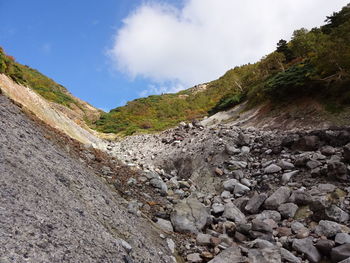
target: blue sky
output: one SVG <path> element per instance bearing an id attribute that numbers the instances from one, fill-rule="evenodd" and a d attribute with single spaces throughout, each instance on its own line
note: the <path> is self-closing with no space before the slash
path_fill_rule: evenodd
<path id="1" fill-rule="evenodd" d="M 10 0 L 0 0 L 0 45 L 19 62 L 35 68 L 64 86 L 76 96 L 102 109 L 108 110 L 138 97 L 155 93 L 172 92 L 214 79 L 230 68 L 248 62 L 254 62 L 275 48 L 275 44 L 281 38 L 289 38 L 294 29 L 304 26 L 308 28 L 319 26 L 327 15 L 345 5 L 347 1 L 337 0 L 292 0 L 279 1 L 273 0 L 252 0 L 251 5 L 234 0 L 155 0 L 151 1 L 131 0 Z M 315 10 L 315 4 L 324 7 Z"/>
<path id="2" fill-rule="evenodd" d="M 131 10 L 140 5 L 142 1 L 136 0 L 105 0 L 101 1 L 89 0 L 33 0 L 29 1 L 23 0 L 0 0 L 0 44 L 7 53 L 15 57 L 18 62 L 31 66 L 68 88 L 73 94 L 99 108 L 110 109 L 140 96 L 139 93 L 148 85 L 148 81 L 140 78 L 134 79 L 113 69 L 110 59 L 106 54 L 113 42 L 113 38 L 116 31 L 121 25 L 122 19 L 126 17 Z"/>

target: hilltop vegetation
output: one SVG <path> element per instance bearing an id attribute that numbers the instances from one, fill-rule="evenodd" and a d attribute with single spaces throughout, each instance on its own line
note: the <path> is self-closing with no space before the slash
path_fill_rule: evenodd
<path id="1" fill-rule="evenodd" d="M 243 101 L 247 101 L 250 107 L 257 105 L 264 102 L 279 103 L 293 102 L 294 99 L 307 96 L 312 96 L 320 101 L 331 111 L 339 111 L 345 105 L 350 104 L 350 5 L 346 5 L 340 12 L 334 13 L 325 20 L 326 24 L 319 28 L 314 28 L 310 31 L 303 28 L 295 31 L 290 42 L 281 39 L 277 45 L 276 51 L 262 58 L 259 62 L 236 67 L 228 71 L 220 78 L 207 84 L 206 88 L 201 91 L 193 88 L 174 94 L 155 95 L 128 102 L 126 106 L 116 108 L 102 115 L 94 125 L 97 130 L 108 133 L 118 133 L 124 135 L 128 135 L 138 132 L 149 132 L 162 130 L 175 125 L 181 121 L 188 121 L 223 110 L 228 109 Z"/>
<path id="2" fill-rule="evenodd" d="M 17 63 L 13 57 L 5 54 L 4 50 L 0 46 L 0 72 L 10 77 L 14 81 L 19 84 L 27 86 L 35 91 L 47 100 L 70 107 L 71 104 L 76 104 L 79 108 L 79 104 L 70 94 L 63 86 L 58 84 L 51 79 L 42 74 L 36 70 L 31 68 L 28 66 Z"/>

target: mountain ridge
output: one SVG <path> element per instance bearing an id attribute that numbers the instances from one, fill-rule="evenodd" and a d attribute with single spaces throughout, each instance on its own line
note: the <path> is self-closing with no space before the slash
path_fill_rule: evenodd
<path id="1" fill-rule="evenodd" d="M 191 121 L 202 118 L 220 111 L 227 110 L 244 101 L 248 102 L 246 110 L 267 102 L 278 106 L 282 102 L 292 104 L 294 99 L 305 97 L 316 100 L 327 111 L 335 115 L 350 105 L 350 93 L 349 89 L 350 81 L 350 22 L 348 18 L 350 13 L 350 5 L 346 5 L 342 10 L 327 17 L 325 25 L 318 28 L 314 28 L 310 31 L 303 28 L 295 31 L 290 42 L 284 40 L 278 41 L 276 50 L 256 63 L 239 66 L 229 70 L 221 78 L 205 84 L 205 88 L 200 92 L 196 92 L 196 87 L 204 87 L 200 85 L 174 94 L 154 95 L 144 98 L 140 98 L 129 102 L 124 106 L 113 109 L 109 113 L 105 113 L 91 126 L 99 131 L 124 135 L 139 133 L 157 132 L 175 126 L 182 121 Z"/>

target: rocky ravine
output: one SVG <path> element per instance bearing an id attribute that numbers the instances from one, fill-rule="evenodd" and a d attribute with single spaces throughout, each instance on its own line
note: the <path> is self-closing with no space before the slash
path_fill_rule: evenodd
<path id="1" fill-rule="evenodd" d="M 0 262 L 125 262 L 129 263 L 148 262 L 311 262 L 348 262 L 350 255 L 349 217 L 350 195 L 349 175 L 350 151 L 350 128 L 307 131 L 267 131 L 251 128 L 241 128 L 235 125 L 215 125 L 204 127 L 198 123 L 184 124 L 159 134 L 132 136 L 118 142 L 103 142 L 96 144 L 103 152 L 83 145 L 52 128 L 35 117 L 31 119 L 5 97 L 0 94 L 0 167 L 1 171 L 0 186 L 1 201 L 0 206 Z"/>
<path id="2" fill-rule="evenodd" d="M 153 220 L 169 232 L 182 233 L 187 234 L 176 240 L 177 249 L 187 262 L 257 262 L 350 262 L 350 233 L 349 223 L 350 189 L 349 178 L 350 164 L 350 129 L 336 129 L 290 132 L 256 130 L 252 128 L 244 129 L 231 125 L 219 125 L 209 128 L 203 127 L 197 123 L 189 124 L 182 123 L 179 127 L 156 135 L 142 135 L 129 137 L 117 143 L 110 142 L 107 148 L 108 152 L 117 157 L 129 166 L 143 171 L 143 175 L 129 179 L 128 184 L 142 189 L 148 185 L 154 187 L 160 195 L 166 197 L 166 204 L 153 213 Z M 136 208 L 142 210 L 144 206 L 140 205 Z"/>

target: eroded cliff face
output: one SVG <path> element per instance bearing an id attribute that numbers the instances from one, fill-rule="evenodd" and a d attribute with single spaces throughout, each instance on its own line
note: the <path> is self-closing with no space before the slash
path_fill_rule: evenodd
<path id="1" fill-rule="evenodd" d="M 103 142 L 95 136 L 97 133 L 91 130 L 85 123 L 83 119 L 88 116 L 92 120 L 99 116 L 99 111 L 86 103 L 81 102 L 82 108 L 75 107 L 71 109 L 55 103 L 46 100 L 29 88 L 22 85 L 17 84 L 5 75 L 0 73 L 0 88 L 4 94 L 18 104 L 24 107 L 27 111 L 31 112 L 47 124 L 65 133 L 69 136 L 85 144 L 91 144 L 97 146 Z"/>
<path id="2" fill-rule="evenodd" d="M 147 220 L 142 217 L 128 213 L 126 201 L 99 176 L 96 169 L 84 159 L 74 156 L 73 152 L 74 144 L 70 138 L 64 146 L 64 135 L 53 140 L 56 134 L 53 130 L 49 133 L 47 129 L 32 120 L 25 114 L 5 96 L 0 95 L 0 256 L 0 263 L 43 262 L 174 262 L 169 256 L 170 252 L 165 243 L 159 236 L 159 231 Z M 42 111 L 47 110 L 42 117 L 47 118 L 52 122 L 57 118 L 64 118 L 29 91 L 15 95 L 25 103 L 31 102 L 34 108 L 39 107 Z M 97 164 L 105 162 L 101 157 L 96 156 L 93 151 L 83 148 L 79 150 L 85 153 L 90 160 L 97 160 Z M 67 121 L 67 128 L 71 128 L 71 122 Z M 72 132 L 80 131 L 76 126 Z M 15 88 L 12 83 L 8 89 Z M 117 162 L 114 168 L 118 169 Z M 29 95 L 25 99 L 24 94 Z"/>

